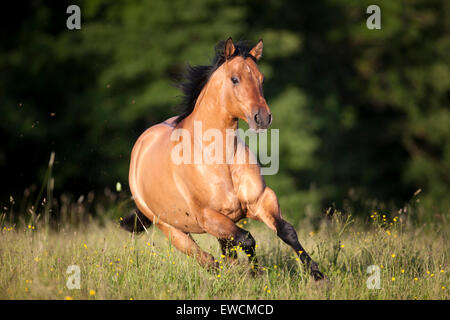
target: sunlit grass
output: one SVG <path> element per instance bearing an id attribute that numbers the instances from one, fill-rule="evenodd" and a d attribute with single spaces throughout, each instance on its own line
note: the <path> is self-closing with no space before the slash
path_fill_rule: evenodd
<path id="1" fill-rule="evenodd" d="M 120 229 L 116 223 L 109 222 L 102 226 L 92 222 L 83 227 L 63 227 L 56 232 L 39 224 L 35 226 L 25 225 L 18 227 L 4 223 L 1 227 L 0 258 L 0 299 L 7 299 L 448 299 L 449 276 L 448 271 L 447 226 L 414 227 L 396 216 L 390 217 L 377 213 L 369 213 L 368 222 L 356 221 L 336 214 L 329 222 L 324 220 L 317 231 L 308 226 L 298 228 L 300 240 L 330 279 L 329 283 L 315 283 L 306 272 L 290 248 L 280 241 L 273 232 L 261 224 L 253 221 L 242 221 L 241 225 L 253 234 L 258 244 L 257 251 L 263 273 L 255 278 L 251 276 L 245 253 L 239 252 L 239 265 L 230 265 L 221 255 L 217 240 L 208 235 L 194 235 L 200 246 L 215 256 L 221 266 L 217 273 L 211 273 L 201 268 L 194 259 L 186 256 L 174 249 L 159 230 L 152 227 L 149 232 L 136 237 Z M 66 272 L 69 265 L 78 265 L 81 271 L 81 288 L 70 290 L 65 286 L 69 276 Z M 371 264 L 380 267 L 381 289 L 368 289 L 366 283 L 369 276 L 367 269 Z"/>

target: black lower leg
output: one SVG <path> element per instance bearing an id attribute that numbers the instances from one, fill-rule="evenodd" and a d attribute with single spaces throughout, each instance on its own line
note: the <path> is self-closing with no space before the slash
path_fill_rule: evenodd
<path id="1" fill-rule="evenodd" d="M 218 239 L 218 240 L 220 244 L 222 253 L 225 256 L 232 259 L 236 259 L 237 257 L 237 253 L 235 250 L 231 250 L 233 249 L 233 245 L 231 241 L 227 239 L 221 238 Z"/>
<path id="2" fill-rule="evenodd" d="M 298 240 L 297 234 L 295 230 L 292 225 L 287 222 L 283 220 L 280 220 L 277 225 L 277 235 L 287 244 L 293 248 L 300 259 L 310 270 L 311 275 L 313 276 L 315 280 L 319 280 L 324 278 L 324 275 L 319 271 L 318 264 L 314 262 L 305 250 L 301 245 Z"/>
<path id="3" fill-rule="evenodd" d="M 240 232 L 231 239 L 231 242 L 233 246 L 238 246 L 242 247 L 242 248 L 247 255 L 249 260 L 252 264 L 252 269 L 256 271 L 258 268 L 258 262 L 255 253 L 255 248 L 256 244 L 255 240 L 252 235 L 248 231 L 241 229 L 239 229 Z"/>

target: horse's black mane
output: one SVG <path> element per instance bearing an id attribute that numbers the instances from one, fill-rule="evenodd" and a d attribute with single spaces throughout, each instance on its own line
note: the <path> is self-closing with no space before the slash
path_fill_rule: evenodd
<path id="1" fill-rule="evenodd" d="M 179 106 L 182 111 L 180 115 L 176 118 L 175 123 L 177 124 L 187 117 L 194 109 L 198 97 L 201 91 L 208 81 L 213 72 L 219 68 L 226 60 L 224 49 L 226 41 L 220 41 L 215 47 L 215 55 L 212 61 L 211 65 L 187 66 L 183 79 L 178 85 L 183 94 L 181 98 L 181 102 Z M 241 56 L 245 58 L 250 57 L 254 60 L 256 59 L 248 53 L 252 48 L 248 41 L 238 41 L 240 42 L 234 43 L 235 51 L 232 57 Z"/>

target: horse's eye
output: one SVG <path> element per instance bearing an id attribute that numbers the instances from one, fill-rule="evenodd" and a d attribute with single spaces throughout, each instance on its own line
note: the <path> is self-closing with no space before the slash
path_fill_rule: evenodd
<path id="1" fill-rule="evenodd" d="M 231 77 L 231 80 L 234 85 L 237 85 L 239 82 L 239 78 L 235 76 Z"/>

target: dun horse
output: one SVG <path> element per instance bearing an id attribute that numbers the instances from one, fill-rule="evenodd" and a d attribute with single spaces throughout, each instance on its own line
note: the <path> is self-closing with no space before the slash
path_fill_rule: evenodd
<path id="1" fill-rule="evenodd" d="M 208 233 L 218 238 L 223 254 L 232 259 L 237 258 L 234 247 L 239 246 L 248 254 L 254 271 L 258 268 L 255 252 L 255 240 L 249 232 L 237 226 L 236 222 L 246 217 L 263 222 L 287 244 L 292 247 L 301 260 L 309 269 L 316 281 L 324 278 L 317 265 L 300 244 L 294 227 L 282 218 L 278 200 L 273 190 L 266 186 L 257 163 L 231 161 L 231 163 L 174 163 L 172 158 L 173 150 L 178 143 L 171 138 L 173 131 L 180 128 L 193 134 L 195 122 L 200 120 L 203 130 L 217 129 L 225 136 L 227 130 L 238 130 L 238 118 L 246 121 L 251 129 L 258 131 L 267 129 L 272 121 L 271 113 L 264 97 L 262 87 L 264 78 L 256 63 L 262 57 L 263 45 L 262 39 L 252 48 L 245 42 L 234 43 L 230 37 L 216 46 L 215 56 L 211 66 L 196 66 L 188 68 L 185 82 L 181 86 L 184 96 L 183 104 L 185 109 L 182 114 L 150 127 L 139 137 L 132 150 L 129 174 L 129 185 L 138 210 L 123 220 L 121 226 L 130 231 L 142 231 L 153 223 L 160 229 L 177 249 L 186 254 L 195 257 L 202 266 L 211 269 L 218 267 L 213 256 L 201 249 L 191 237 L 190 233 Z M 254 156 L 244 141 L 234 137 L 233 160 L 243 155 L 248 159 Z M 191 149 L 201 148 L 194 138 L 190 138 Z M 223 158 L 227 154 L 224 144 Z"/>

